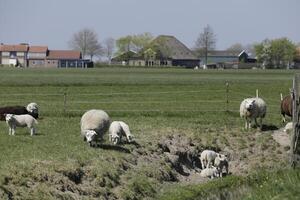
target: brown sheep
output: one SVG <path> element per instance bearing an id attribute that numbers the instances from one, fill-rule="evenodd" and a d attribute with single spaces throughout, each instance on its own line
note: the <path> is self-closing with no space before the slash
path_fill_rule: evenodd
<path id="1" fill-rule="evenodd" d="M 286 121 L 285 115 L 286 117 L 286 115 L 292 118 L 293 111 L 292 107 L 293 105 L 292 100 L 292 96 L 291 95 L 285 96 L 281 101 L 281 110 L 282 120 L 284 124 Z"/>

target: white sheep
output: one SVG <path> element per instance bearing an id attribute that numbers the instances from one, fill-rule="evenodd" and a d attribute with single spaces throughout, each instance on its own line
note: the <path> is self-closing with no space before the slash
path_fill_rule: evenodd
<path id="1" fill-rule="evenodd" d="M 15 135 L 15 131 L 16 127 L 25 127 L 27 126 L 30 130 L 31 136 L 33 136 L 34 135 L 36 130 L 35 129 L 35 125 L 38 123 L 36 119 L 30 115 L 29 114 L 19 115 L 10 114 L 6 114 L 5 117 L 7 125 L 8 123 L 9 129 L 9 135 Z"/>
<path id="2" fill-rule="evenodd" d="M 251 127 L 251 123 L 254 119 L 256 125 L 258 126 L 257 119 L 258 118 L 260 118 L 260 129 L 262 129 L 262 120 L 266 115 L 267 107 L 265 102 L 263 99 L 256 97 L 258 98 L 248 98 L 243 100 L 240 105 L 240 117 L 245 119 L 245 129 L 250 129 Z"/>
<path id="3" fill-rule="evenodd" d="M 84 113 L 82 117 L 81 118 L 81 123 L 80 121 L 81 127 L 81 134 L 84 138 L 84 141 L 87 141 L 92 147 L 92 143 L 95 142 L 103 140 L 103 136 L 108 129 L 110 123 L 110 119 L 108 115 L 105 111 L 101 110 L 92 109 Z"/>
<path id="4" fill-rule="evenodd" d="M 125 122 L 121 121 L 113 121 L 110 126 L 109 129 L 109 139 L 112 143 L 116 145 L 117 144 L 121 141 L 122 136 L 125 136 L 127 140 L 127 142 L 132 142 L 133 140 L 133 136 L 130 131 L 129 127 Z"/>
<path id="5" fill-rule="evenodd" d="M 226 175 L 228 175 L 229 171 L 228 170 L 229 165 L 228 160 L 226 155 L 218 154 L 215 159 L 214 161 L 214 165 L 217 169 L 220 177 L 224 176 L 223 175 L 223 169 L 224 167 L 226 171 Z"/>
<path id="6" fill-rule="evenodd" d="M 212 166 L 213 167 L 203 169 L 202 171 L 201 169 L 200 175 L 201 177 L 205 177 L 213 179 L 213 178 L 218 177 L 219 177 L 219 173 L 216 167 Z"/>
<path id="7" fill-rule="evenodd" d="M 214 161 L 218 154 L 215 151 L 211 150 L 205 150 L 203 151 L 202 152 L 200 156 L 200 159 L 202 167 L 202 169 L 207 168 L 209 168 L 211 164 L 212 166 L 214 163 Z"/>

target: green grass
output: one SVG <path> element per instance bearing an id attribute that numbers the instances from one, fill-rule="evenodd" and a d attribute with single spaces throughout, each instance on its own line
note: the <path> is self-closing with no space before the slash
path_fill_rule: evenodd
<path id="1" fill-rule="evenodd" d="M 112 68 L 82 69 L 30 69 L 0 68 L 0 105 L 25 105 L 31 102 L 36 102 L 40 107 L 40 117 L 37 136 L 30 137 L 27 129 L 18 128 L 15 137 L 8 136 L 8 128 L 4 122 L 0 122 L 0 196 L 2 191 L 9 191 L 17 198 L 25 199 L 34 196 L 39 199 L 38 194 L 42 192 L 47 198 L 69 199 L 76 198 L 75 194 L 82 194 L 82 199 L 99 198 L 113 194 L 118 197 L 137 196 L 135 198 L 150 197 L 159 190 L 161 182 L 155 168 L 161 163 L 152 163 L 151 167 L 141 169 L 134 164 L 134 158 L 132 154 L 110 149 L 90 148 L 82 140 L 80 136 L 80 117 L 88 109 L 97 108 L 106 110 L 113 120 L 122 120 L 128 123 L 138 142 L 147 149 L 155 148 L 155 142 L 165 135 L 180 133 L 192 138 L 204 145 L 223 148 L 225 147 L 236 148 L 246 152 L 248 145 L 246 136 L 253 136 L 253 132 L 245 132 L 242 128 L 244 123 L 239 117 L 239 105 L 243 98 L 255 95 L 255 90 L 259 89 L 260 96 L 264 98 L 268 105 L 268 113 L 264 123 L 270 125 L 281 126 L 279 111 L 280 93 L 287 94 L 292 85 L 292 79 L 296 71 L 228 70 L 221 71 L 207 70 L 172 69 L 120 68 Z M 69 180 L 67 172 L 77 173 L 84 169 L 84 179 L 80 187 Z M 268 140 L 269 136 L 263 136 L 257 141 L 252 141 L 253 145 L 261 147 L 266 151 L 270 151 Z M 229 82 L 229 112 L 226 112 L 226 82 Z M 63 193 L 58 187 L 65 187 L 69 186 L 74 192 Z M 274 167 L 281 166 L 285 161 L 276 159 L 273 161 Z M 123 147 L 132 151 L 135 147 L 126 143 Z M 43 184 L 31 186 L 37 180 Z M 66 107 L 64 107 L 64 93 L 66 93 Z M 133 172 L 136 177 L 133 179 L 129 178 Z M 127 169 L 119 169 L 130 163 Z M 126 183 L 124 187 L 120 186 L 122 182 Z M 47 174 L 48 181 L 43 180 Z M 136 193 L 142 193 L 141 197 Z M 234 181 L 229 178 L 229 182 Z"/>

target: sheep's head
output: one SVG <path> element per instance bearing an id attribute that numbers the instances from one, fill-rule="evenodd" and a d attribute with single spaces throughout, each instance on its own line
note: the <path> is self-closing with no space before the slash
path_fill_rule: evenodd
<path id="1" fill-rule="evenodd" d="M 127 135 L 127 140 L 128 142 L 132 142 L 134 140 L 134 136 L 130 134 L 131 135 Z"/>
<path id="2" fill-rule="evenodd" d="M 12 114 L 4 114 L 6 122 L 8 122 L 12 120 L 14 115 Z"/>
<path id="3" fill-rule="evenodd" d="M 247 100 L 245 103 L 245 107 L 248 112 L 251 112 L 253 109 L 255 105 L 255 100 Z"/>
<path id="4" fill-rule="evenodd" d="M 109 138 L 111 142 L 115 145 L 119 143 L 120 141 L 120 136 L 116 134 L 112 134 L 114 135 L 109 135 Z"/>
<path id="5" fill-rule="evenodd" d="M 38 105 L 35 103 L 29 103 L 26 108 L 26 109 L 29 113 L 38 114 Z"/>
<path id="6" fill-rule="evenodd" d="M 85 135 L 86 140 L 89 144 L 90 143 L 95 140 L 95 138 L 97 134 L 94 130 L 88 130 Z"/>

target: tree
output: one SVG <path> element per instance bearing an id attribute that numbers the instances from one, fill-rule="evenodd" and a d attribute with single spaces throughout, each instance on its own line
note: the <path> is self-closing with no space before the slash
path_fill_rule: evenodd
<path id="1" fill-rule="evenodd" d="M 120 38 L 116 41 L 116 45 L 118 49 L 117 52 L 118 55 L 124 53 L 124 52 L 133 51 L 138 52 L 148 44 L 149 44 L 153 37 L 150 33 L 142 33 L 144 34 L 132 35 L 128 35 Z"/>
<path id="2" fill-rule="evenodd" d="M 216 41 L 216 37 L 214 33 L 212 28 L 208 25 L 204 28 L 204 29 L 202 33 L 200 33 L 200 34 L 196 41 L 195 45 L 196 49 L 200 54 L 200 55 L 205 56 L 205 63 L 207 66 L 207 59 L 208 51 L 213 50 L 215 49 Z"/>
<path id="3" fill-rule="evenodd" d="M 225 50 L 235 52 L 240 52 L 244 50 L 244 49 L 243 45 L 239 43 L 236 43 L 230 46 L 230 47 Z"/>
<path id="4" fill-rule="evenodd" d="M 104 41 L 103 45 L 104 43 L 104 54 L 107 58 L 108 59 L 108 63 L 111 64 L 111 60 L 115 46 L 115 40 L 112 38 L 108 38 Z"/>
<path id="5" fill-rule="evenodd" d="M 75 33 L 72 38 L 69 42 L 69 45 L 72 49 L 81 51 L 83 59 L 84 58 L 87 56 L 90 56 L 91 61 L 95 55 L 100 55 L 103 53 L 101 44 L 98 41 L 98 37 L 96 33 L 93 30 L 86 28 Z"/>
<path id="6" fill-rule="evenodd" d="M 280 39 L 269 40 L 267 39 L 262 42 L 259 44 L 255 45 L 255 49 L 258 60 L 264 66 L 272 68 L 278 68 L 289 67 L 295 56 L 296 52 L 296 47 L 291 41 L 286 38 L 278 38 Z"/>

